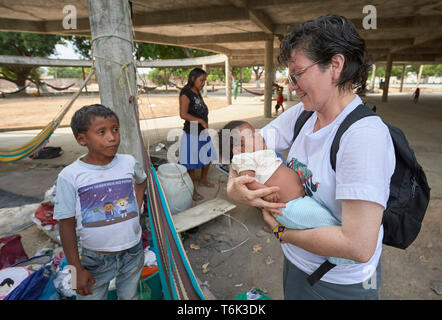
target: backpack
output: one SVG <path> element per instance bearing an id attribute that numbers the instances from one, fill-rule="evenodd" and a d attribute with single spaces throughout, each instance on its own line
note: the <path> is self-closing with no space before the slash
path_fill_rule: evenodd
<path id="1" fill-rule="evenodd" d="M 430 188 L 427 182 L 426 176 L 422 168 L 416 159 L 413 151 L 410 147 L 408 142 L 403 132 L 398 128 L 384 122 L 388 127 L 394 146 L 396 161 L 396 165 L 390 183 L 390 193 L 386 208 L 383 213 L 382 223 L 384 228 L 383 244 L 402 249 L 406 249 L 416 238 L 420 231 L 422 222 L 430 199 Z M 345 131 L 354 123 L 359 120 L 368 116 L 377 116 L 375 112 L 361 104 L 346 117 L 339 127 L 332 143 L 330 155 L 330 160 L 333 170 L 336 170 L 336 156 L 339 149 L 340 140 Z M 293 143 L 303 126 L 313 113 L 313 111 L 303 111 L 296 121 L 295 125 Z M 321 266 L 314 273 L 323 267 L 319 278 L 313 277 L 312 281 L 316 282 L 323 275 L 334 266 Z"/>

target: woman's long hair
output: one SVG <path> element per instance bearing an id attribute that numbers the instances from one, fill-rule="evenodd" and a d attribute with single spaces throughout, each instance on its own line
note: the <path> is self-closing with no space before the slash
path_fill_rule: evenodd
<path id="1" fill-rule="evenodd" d="M 194 68 L 189 74 L 187 84 L 182 88 L 185 89 L 191 89 L 194 85 L 194 80 L 204 74 L 207 74 L 207 72 L 200 68 Z"/>

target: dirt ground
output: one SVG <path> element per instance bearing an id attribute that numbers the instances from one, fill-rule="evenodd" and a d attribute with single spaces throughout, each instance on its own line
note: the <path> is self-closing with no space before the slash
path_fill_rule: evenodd
<path id="1" fill-rule="evenodd" d="M 0 99 L 0 131 L 33 129 L 41 128 L 53 120 L 56 116 L 70 100 L 70 96 L 52 97 L 34 97 L 14 98 Z M 142 95 L 139 100 L 139 113 L 140 119 L 148 119 L 178 115 L 179 113 L 179 107 L 178 94 L 174 95 Z M 75 111 L 85 105 L 100 103 L 100 96 L 96 94 L 91 96 L 82 96 L 77 99 L 62 121 L 61 127 L 69 126 L 70 120 Z M 227 105 L 225 98 L 213 97 L 208 97 L 204 99 L 209 109 L 213 110 L 221 108 Z"/>
<path id="2" fill-rule="evenodd" d="M 418 104 L 412 103 L 410 94 L 391 94 L 388 103 L 380 103 L 380 94 L 368 95 L 368 100 L 377 105 L 377 111 L 385 121 L 402 128 L 426 173 L 431 189 L 431 200 L 418 238 L 406 251 L 384 246 L 382 257 L 382 283 L 380 289 L 380 299 L 385 300 L 397 299 L 442 300 L 442 296 L 435 293 L 431 288 L 432 281 L 442 281 L 442 169 L 440 165 L 442 161 L 442 93 L 422 94 Z M 282 252 L 278 243 L 271 235 L 262 231 L 263 222 L 257 210 L 239 204 L 235 209 L 229 212 L 233 220 L 223 216 L 201 226 L 195 233 L 187 234 L 183 244 L 194 272 L 204 285 L 219 299 L 231 299 L 252 287 L 261 288 L 271 299 L 283 299 L 282 286 Z M 49 145 L 62 146 L 65 152 L 61 157 L 49 160 L 36 160 L 24 159 L 12 164 L 0 164 L 0 189 L 14 194 L 42 199 L 43 192 L 52 185 L 63 165 L 69 164 L 84 151 L 76 145 L 68 128 L 61 128 L 56 131 Z M 212 128 L 219 130 L 228 120 L 245 119 L 258 128 L 272 120 L 263 116 L 263 104 L 259 99 L 248 97 L 234 101 L 233 105 L 210 111 L 209 122 Z M 146 133 L 152 137 L 150 143 L 152 147 L 161 140 L 166 144 L 165 137 L 170 128 L 181 127 L 182 122 L 177 116 L 145 121 L 150 125 Z M 33 225 L 20 232 L 26 252 L 31 255 L 44 246 L 49 239 Z M 209 171 L 209 179 L 216 184 L 215 188 L 200 188 L 200 192 L 208 199 L 218 196 L 224 198 L 227 177 L 212 166 Z M 9 147 L 25 141 L 38 131 L 0 132 L 0 145 Z M 150 155 L 163 156 L 164 150 Z M 152 129 L 152 122 L 156 128 Z"/>

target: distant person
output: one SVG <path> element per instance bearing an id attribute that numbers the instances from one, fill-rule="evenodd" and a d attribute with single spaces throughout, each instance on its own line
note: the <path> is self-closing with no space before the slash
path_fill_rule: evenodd
<path id="1" fill-rule="evenodd" d="M 180 108 L 180 117 L 185 120 L 183 130 L 184 132 L 180 143 L 178 163 L 186 167 L 194 186 L 193 195 L 193 201 L 201 201 L 204 197 L 197 192 L 196 183 L 195 170 L 201 169 L 201 174 L 199 182 L 199 186 L 213 188 L 214 184 L 209 182 L 207 179 L 210 163 L 218 158 L 207 130 L 208 128 L 208 108 L 205 103 L 201 93 L 206 81 L 207 72 L 200 68 L 194 68 L 189 74 L 187 83 L 180 92 L 179 104 Z"/>
<path id="2" fill-rule="evenodd" d="M 275 84 L 273 84 L 276 90 L 277 96 L 277 102 L 275 106 L 275 114 L 278 115 L 279 109 L 282 108 L 282 112 L 284 112 L 283 101 L 284 103 L 283 92 L 283 87 L 279 85 L 274 83 Z"/>
<path id="3" fill-rule="evenodd" d="M 420 94 L 420 89 L 418 88 L 417 87 L 413 95 L 413 99 L 414 103 L 418 103 L 418 101 Z"/>
<path id="4" fill-rule="evenodd" d="M 118 298 L 122 300 L 138 300 L 137 288 L 144 262 L 144 254 L 141 238 L 140 214 L 147 181 L 145 172 L 133 156 L 117 153 L 120 142 L 119 119 L 113 111 L 102 105 L 96 104 L 83 107 L 74 113 L 71 122 L 71 127 L 77 143 L 88 148 L 87 154 L 82 156 L 61 171 L 57 180 L 56 200 L 53 217 L 59 221 L 61 242 L 69 265 L 74 266 L 76 270 L 76 291 L 78 300 L 106 300 L 109 283 L 116 276 L 116 287 Z M 77 233 L 83 250 L 80 253 L 77 246 Z"/>

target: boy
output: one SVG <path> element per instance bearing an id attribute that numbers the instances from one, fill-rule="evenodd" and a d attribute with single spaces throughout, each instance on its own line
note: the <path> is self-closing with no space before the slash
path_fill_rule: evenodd
<path id="1" fill-rule="evenodd" d="M 138 299 L 137 286 L 144 263 L 144 254 L 141 242 L 141 229 L 139 217 L 146 187 L 146 174 L 138 163 L 131 155 L 117 154 L 120 138 L 118 117 L 111 109 L 99 104 L 81 107 L 72 117 L 71 126 L 75 138 L 80 145 L 87 147 L 88 153 L 82 156 L 61 171 L 58 177 L 54 218 L 59 220 L 61 241 L 69 265 L 75 267 L 73 278 L 78 300 L 87 300 L 106 299 L 109 283 L 115 276 L 118 299 Z M 80 260 L 76 234 L 79 236 L 82 249 Z M 125 199 L 124 209 L 120 203 L 120 199 Z"/>

